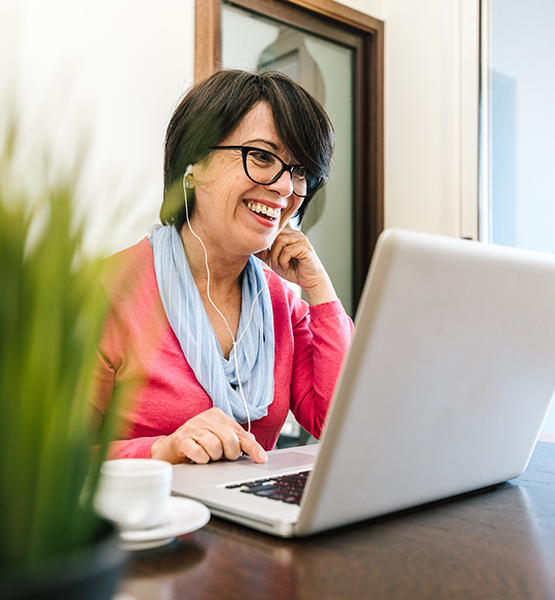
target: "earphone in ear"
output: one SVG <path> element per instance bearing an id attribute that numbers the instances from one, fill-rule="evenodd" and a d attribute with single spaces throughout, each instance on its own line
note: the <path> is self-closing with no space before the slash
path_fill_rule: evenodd
<path id="1" fill-rule="evenodd" d="M 186 168 L 185 172 L 183 176 L 183 184 L 184 188 L 188 188 L 189 187 L 188 182 L 185 181 L 187 177 L 187 176 L 191 174 L 193 170 L 193 165 L 191 164 L 189 164 Z"/>

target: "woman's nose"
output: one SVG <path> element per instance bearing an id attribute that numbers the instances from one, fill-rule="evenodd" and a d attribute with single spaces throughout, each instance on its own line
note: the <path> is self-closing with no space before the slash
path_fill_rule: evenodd
<path id="1" fill-rule="evenodd" d="M 280 197 L 289 197 L 293 193 L 293 189 L 291 173 L 287 171 L 283 171 L 282 175 L 274 183 L 264 186 L 274 191 L 278 192 Z"/>

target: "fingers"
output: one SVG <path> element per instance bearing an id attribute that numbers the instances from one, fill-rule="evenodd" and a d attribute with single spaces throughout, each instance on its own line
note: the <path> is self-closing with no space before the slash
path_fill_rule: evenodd
<path id="1" fill-rule="evenodd" d="M 256 440 L 253 434 L 242 430 L 242 433 L 240 437 L 241 450 L 246 454 L 252 458 L 255 462 L 260 463 L 267 463 L 267 455 L 262 447 Z"/>
<path id="2" fill-rule="evenodd" d="M 154 443 L 151 450 L 151 457 L 166 460 L 173 463 L 186 462 L 190 461 L 201 464 L 211 461 L 216 461 L 224 457 L 230 460 L 236 460 L 242 452 L 250 456 L 255 462 L 264 463 L 267 459 L 267 455 L 261 446 L 256 441 L 253 435 L 245 431 L 240 425 L 218 408 L 212 408 L 196 416 L 188 421 L 171 435 L 161 439 Z"/>
<path id="3" fill-rule="evenodd" d="M 272 263 L 277 268 L 281 267 L 283 270 L 287 271 L 291 265 L 291 261 L 295 259 L 299 261 L 310 261 L 312 258 L 313 249 L 303 240 L 292 240 L 288 244 L 282 239 L 277 247 L 272 247 L 271 255 L 272 257 Z"/>
<path id="4" fill-rule="evenodd" d="M 286 227 L 277 237 L 270 249 L 270 257 L 273 270 L 282 277 L 305 288 L 315 285 L 323 276 L 325 272 L 323 266 L 308 239 L 302 232 Z"/>
<path id="5" fill-rule="evenodd" d="M 333 284 L 323 265 L 306 236 L 301 232 L 286 226 L 276 238 L 270 250 L 270 257 L 273 270 L 280 276 L 288 281 L 298 285 L 303 289 L 307 302 L 312 305 L 335 301 L 337 297 Z"/>
<path id="6" fill-rule="evenodd" d="M 189 435 L 182 440 L 181 446 L 181 450 L 188 459 L 200 464 L 204 464 L 210 461 L 216 461 L 224 457 L 231 460 L 235 460 L 239 456 L 241 451 L 238 437 L 233 430 L 227 427 L 220 426 L 211 431 L 207 429 L 200 429 L 192 431 Z"/>
<path id="7" fill-rule="evenodd" d="M 269 255 L 273 268 L 276 269 L 280 267 L 285 270 L 289 269 L 289 264 L 292 258 L 308 258 L 309 252 L 313 252 L 312 247 L 304 234 L 287 226 L 283 230 L 276 238 L 269 251 Z"/>
<path id="8" fill-rule="evenodd" d="M 303 269 L 311 269 L 315 272 L 320 270 L 322 266 L 316 254 L 307 237 L 301 232 L 292 228 L 287 224 L 277 236 L 270 249 L 265 249 L 255 254 L 255 256 L 267 264 L 270 264 L 271 268 L 283 277 L 285 272 L 289 270 L 292 264 L 298 267 L 298 261 L 303 262 Z"/>

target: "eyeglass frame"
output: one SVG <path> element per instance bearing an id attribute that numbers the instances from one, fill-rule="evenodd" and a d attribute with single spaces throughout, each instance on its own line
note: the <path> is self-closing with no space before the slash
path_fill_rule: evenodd
<path id="1" fill-rule="evenodd" d="M 295 192 L 293 184 L 293 169 L 297 167 L 304 167 L 309 172 L 306 166 L 301 164 L 297 164 L 289 165 L 282 160 L 278 155 L 268 150 L 257 147 L 249 146 L 234 145 L 232 146 L 214 146 L 209 148 L 212 150 L 216 150 L 220 149 L 229 150 L 240 150 L 242 154 L 242 160 L 244 171 L 248 178 L 255 183 L 259 185 L 271 185 L 278 181 L 282 174 L 287 171 L 290 175 L 293 192 L 297 197 L 305 198 L 316 193 L 321 186 L 323 182 L 322 178 L 315 176 L 316 182 L 312 191 L 308 191 L 308 179 L 307 182 L 307 194 L 301 195 Z M 283 166 L 276 176 L 270 181 L 266 183 L 259 182 L 252 178 L 248 172 L 247 163 L 247 156 L 250 151 L 257 151 L 266 153 L 271 155 L 277 159 L 281 164 Z"/>

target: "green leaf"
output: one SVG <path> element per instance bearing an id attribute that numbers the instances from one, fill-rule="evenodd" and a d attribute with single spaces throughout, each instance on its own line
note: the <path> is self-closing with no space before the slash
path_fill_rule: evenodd
<path id="1" fill-rule="evenodd" d="M 0 565 L 31 565 L 45 557 L 58 554 L 82 545 L 93 538 L 98 527 L 98 519 L 92 508 L 92 499 L 98 480 L 100 467 L 115 427 L 116 415 L 110 413 L 100 441 L 96 440 L 91 428 L 89 400 L 98 345 L 107 308 L 106 298 L 101 291 L 102 261 L 83 259 L 81 226 L 74 223 L 73 208 L 77 176 L 52 186 L 45 179 L 38 202 L 15 190 L 11 159 L 18 128 L 10 126 L 0 159 L 0 482 Z M 101 453 L 93 451 L 93 443 L 101 443 Z"/>

